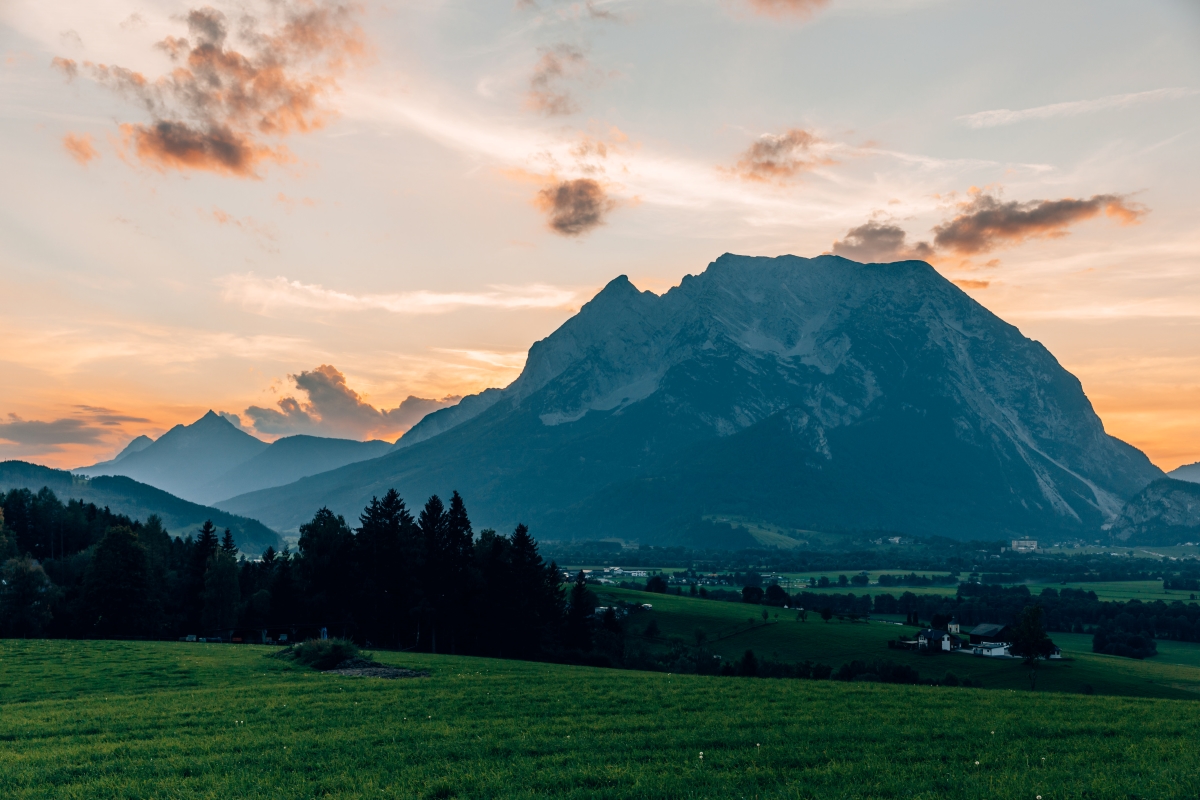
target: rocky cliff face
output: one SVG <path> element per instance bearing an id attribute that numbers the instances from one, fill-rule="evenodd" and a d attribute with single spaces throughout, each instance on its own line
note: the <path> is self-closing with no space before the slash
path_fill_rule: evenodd
<path id="1" fill-rule="evenodd" d="M 615 280 L 558 330 L 531 348 L 526 369 L 510 387 L 427 418 L 415 427 L 372 476 L 341 471 L 303 491 L 338 485 L 333 502 L 357 503 L 388 482 L 411 495 L 454 488 L 498 523 L 538 520 L 547 539 L 613 535 L 657 541 L 686 539 L 687 526 L 715 515 L 735 515 L 797 527 L 845 530 L 886 530 L 966 536 L 1096 529 L 1119 512 L 1125 500 L 1162 474 L 1139 451 L 1107 435 L 1078 383 L 1044 348 L 987 311 L 921 261 L 865 266 L 836 257 L 767 259 L 726 255 L 662 296 L 638 291 L 624 276 Z M 283 493 L 238 499 L 230 506 L 280 522 L 268 508 L 283 508 Z"/>
<path id="2" fill-rule="evenodd" d="M 1200 541 L 1200 484 L 1165 478 L 1150 484 L 1129 501 L 1111 526 L 1111 533 L 1115 539 L 1132 544 L 1156 545 L 1161 546 Z"/>

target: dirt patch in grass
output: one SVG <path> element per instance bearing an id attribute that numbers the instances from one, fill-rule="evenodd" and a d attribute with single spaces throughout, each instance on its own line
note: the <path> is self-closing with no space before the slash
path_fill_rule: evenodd
<path id="1" fill-rule="evenodd" d="M 341 662 L 333 670 L 327 670 L 327 673 L 355 677 L 367 677 L 387 679 L 415 678 L 428 677 L 430 673 L 426 671 L 417 671 L 404 668 L 387 666 L 360 658 L 354 658 Z"/>

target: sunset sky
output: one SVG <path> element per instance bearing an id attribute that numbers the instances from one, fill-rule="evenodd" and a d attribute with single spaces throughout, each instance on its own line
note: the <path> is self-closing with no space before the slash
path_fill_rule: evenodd
<path id="1" fill-rule="evenodd" d="M 0 6 L 0 456 L 70 468 L 112 456 L 136 434 L 158 435 L 213 408 L 266 439 L 293 432 L 392 440 L 436 402 L 512 381 L 531 343 L 548 335 L 612 277 L 626 273 L 639 288 L 663 292 L 725 252 L 758 255 L 838 253 L 862 261 L 925 258 L 989 309 L 1047 346 L 1080 381 L 1108 428 L 1166 469 L 1200 460 L 1200 8 L 1195 0 L 1053 2 L 920 0 L 449 1 L 180 3 L 163 0 L 5 0 Z"/>

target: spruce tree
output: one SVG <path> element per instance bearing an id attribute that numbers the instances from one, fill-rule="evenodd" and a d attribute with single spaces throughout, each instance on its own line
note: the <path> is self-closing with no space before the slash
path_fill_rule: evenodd
<path id="1" fill-rule="evenodd" d="M 92 631 L 102 636 L 140 634 L 146 629 L 145 611 L 148 583 L 146 550 L 138 541 L 137 535 L 129 527 L 111 527 L 96 547 L 85 574 L 84 591 Z"/>
<path id="2" fill-rule="evenodd" d="M 239 550 L 235 543 L 233 536 L 230 529 L 226 527 L 220 545 L 220 551 L 234 559 L 237 557 Z"/>

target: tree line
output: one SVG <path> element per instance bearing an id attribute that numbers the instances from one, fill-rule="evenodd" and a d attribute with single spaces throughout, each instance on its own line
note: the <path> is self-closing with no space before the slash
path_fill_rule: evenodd
<path id="1" fill-rule="evenodd" d="M 379 647 L 532 658 L 560 648 L 567 637 L 567 606 L 558 566 L 541 558 L 537 543 L 523 524 L 506 536 L 489 529 L 475 534 L 462 499 L 455 491 L 448 505 L 435 495 L 414 515 L 394 490 L 370 501 L 353 527 L 324 507 L 300 528 L 297 552 L 268 550 L 257 560 L 240 555 L 230 530 L 221 535 L 209 521 L 193 534 L 172 537 L 154 515 L 142 523 L 78 501 L 61 502 L 46 488 L 37 494 L 21 489 L 0 496 L 0 634 L 9 636 L 178 638 L 188 636 L 251 638 L 290 632 L 290 638 L 316 636 L 321 629 Z"/>

